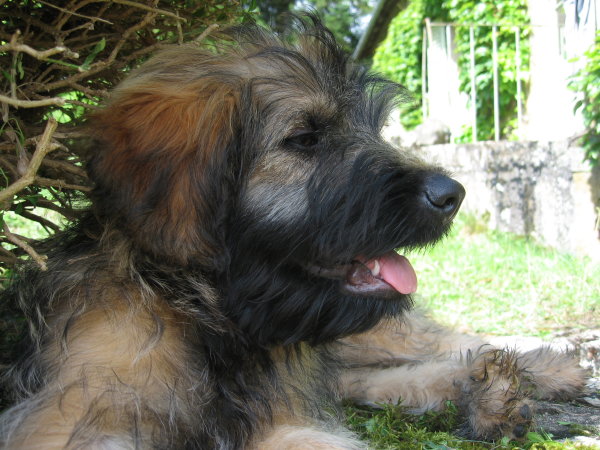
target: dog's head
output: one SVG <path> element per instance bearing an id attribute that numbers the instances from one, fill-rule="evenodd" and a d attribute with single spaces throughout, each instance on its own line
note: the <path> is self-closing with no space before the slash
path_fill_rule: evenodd
<path id="1" fill-rule="evenodd" d="M 368 329 L 386 315 L 397 314 L 410 304 L 410 295 L 416 288 L 416 276 L 408 260 L 394 250 L 432 244 L 446 233 L 465 193 L 461 185 L 446 176 L 442 169 L 429 166 L 383 141 L 379 133 L 402 88 L 350 62 L 327 29 L 314 17 L 296 21 L 295 31 L 281 38 L 255 26 L 235 27 L 226 32 L 225 41 L 211 50 L 190 46 L 164 51 L 139 69 L 115 91 L 108 107 L 95 117 L 99 137 L 105 144 L 92 161 L 91 172 L 97 184 L 96 199 L 98 215 L 117 222 L 138 250 L 172 266 L 203 271 L 221 293 L 223 310 L 249 338 L 260 344 L 291 343 L 303 340 L 320 342 Z"/>

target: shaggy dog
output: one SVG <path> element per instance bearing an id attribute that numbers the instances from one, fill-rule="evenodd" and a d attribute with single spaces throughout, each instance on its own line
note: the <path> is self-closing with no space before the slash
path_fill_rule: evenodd
<path id="1" fill-rule="evenodd" d="M 87 167 L 95 185 L 92 210 L 49 245 L 48 270 L 24 269 L 3 300 L 18 301 L 30 321 L 31 346 L 11 373 L 18 402 L 2 416 L 0 440 L 8 448 L 46 449 L 55 448 L 214 448 L 225 449 L 360 448 L 364 445 L 341 425 L 338 403 L 343 397 L 367 404 L 402 401 L 416 411 L 441 408 L 452 399 L 466 416 L 465 431 L 482 437 L 523 436 L 532 418 L 531 394 L 553 397 L 574 395 L 583 384 L 582 373 L 569 358 L 543 349 L 523 355 L 486 347 L 476 338 L 452 334 L 409 309 L 417 278 L 409 261 L 394 250 L 427 247 L 445 235 L 464 197 L 464 188 L 444 172 L 386 144 L 379 133 L 400 91 L 399 86 L 352 64 L 317 18 L 296 19 L 295 31 L 281 38 L 255 25 L 231 28 L 207 48 L 181 46 L 164 51 L 135 71 L 113 93 L 107 106 L 91 119 L 98 144 Z"/>

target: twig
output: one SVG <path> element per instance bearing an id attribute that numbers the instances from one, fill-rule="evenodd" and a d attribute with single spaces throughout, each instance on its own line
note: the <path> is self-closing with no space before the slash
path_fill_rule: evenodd
<path id="1" fill-rule="evenodd" d="M 45 218 L 26 210 L 16 213 L 19 215 L 27 219 L 37 222 L 44 227 L 49 228 L 56 232 L 60 230 L 60 227 L 51 221 Z"/>
<path id="2" fill-rule="evenodd" d="M 92 99 L 97 100 L 98 97 L 103 97 L 107 95 L 108 91 L 105 89 L 100 90 L 96 89 L 92 89 L 75 82 L 72 82 L 68 84 L 75 89 L 80 91 L 84 93 L 88 98 Z"/>
<path id="3" fill-rule="evenodd" d="M 121 39 L 117 43 L 114 47 L 108 58 L 105 62 L 106 65 L 113 63 L 122 47 L 127 41 L 132 33 L 134 33 L 141 29 L 153 21 L 156 16 L 155 12 L 147 13 L 142 20 L 138 23 L 132 26 L 123 32 Z"/>
<path id="4" fill-rule="evenodd" d="M 0 192 L 0 205 L 6 205 L 6 202 L 10 202 L 16 193 L 17 193 L 34 182 L 36 174 L 43 159 L 51 150 L 52 146 L 50 145 L 52 136 L 57 126 L 56 119 L 50 118 L 47 123 L 44 131 L 40 139 L 37 144 L 36 149 L 31 159 L 23 176 L 19 179 Z"/>
<path id="5" fill-rule="evenodd" d="M 44 4 L 52 8 L 59 10 L 68 14 L 80 17 L 91 20 L 92 21 L 98 21 L 106 23 L 111 25 L 115 25 L 113 23 L 107 20 L 103 19 L 99 17 L 94 17 L 85 15 L 69 10 L 65 9 L 42 0 L 38 0 L 40 4 L 41 3 Z"/>
<path id="6" fill-rule="evenodd" d="M 91 188 L 88 186 L 71 184 L 67 183 L 62 180 L 57 180 L 48 178 L 40 177 L 35 177 L 35 183 L 42 186 L 51 187 L 55 187 L 61 190 L 66 189 L 83 191 L 84 192 L 90 192 Z"/>
<path id="7" fill-rule="evenodd" d="M 93 109 L 95 110 L 100 109 L 102 108 L 97 105 L 96 105 L 76 100 L 66 100 L 66 103 L 69 104 L 80 106 L 89 109 Z"/>
<path id="8" fill-rule="evenodd" d="M 5 150 L 11 150 L 15 148 L 15 144 L 11 142 L 10 143 L 4 142 L 6 143 L 0 143 L 0 151 Z M 62 149 L 66 149 L 65 146 L 57 142 L 50 143 L 51 150 Z M 38 142 L 38 137 L 31 138 L 27 138 L 24 142 L 25 146 Z M 54 136 L 58 138 L 58 132 Z M 10 156 L 9 154 L 4 156 Z"/>
<path id="9" fill-rule="evenodd" d="M 80 178 L 87 179 L 87 172 L 82 168 L 70 163 L 70 162 L 45 158 L 42 163 L 42 164 L 51 168 L 59 170 L 63 172 L 67 172 L 80 177 Z"/>
<path id="10" fill-rule="evenodd" d="M 16 167 L 18 160 L 17 156 L 13 155 L 0 155 L 0 166 L 4 169 L 10 172 L 10 174 L 15 178 L 19 178 L 19 174 Z M 7 144 L 11 149 L 15 147 L 15 145 L 11 143 Z M 8 181 L 5 182 L 8 184 Z M 2 180 L 5 181 L 5 179 Z M 13 163 L 14 160 L 14 165 Z"/>
<path id="11" fill-rule="evenodd" d="M 134 7 L 140 9 L 154 13 L 163 15 L 168 16 L 174 18 L 179 21 L 187 22 L 186 19 L 179 16 L 169 11 L 164 10 L 156 8 L 128 0 L 102 0 L 105 1 L 109 1 L 113 3 L 121 4 Z"/>
<path id="12" fill-rule="evenodd" d="M 176 26 L 178 34 L 178 43 L 179 45 L 183 44 L 184 39 L 182 26 L 180 21 L 176 21 Z"/>
<path id="13" fill-rule="evenodd" d="M 52 83 L 45 84 L 35 91 L 41 90 L 49 91 L 67 86 L 71 83 L 76 82 L 81 79 L 88 77 L 106 69 L 114 63 L 122 46 L 126 43 L 132 33 L 136 32 L 140 29 L 147 25 L 155 18 L 156 14 L 154 13 L 149 13 L 138 23 L 130 27 L 123 33 L 121 38 L 114 47 L 111 53 L 107 59 L 93 64 L 88 70 L 82 71 L 67 78 L 58 80 Z"/>
<path id="14" fill-rule="evenodd" d="M 71 130 L 67 131 L 63 130 L 64 131 L 59 131 L 54 134 L 55 139 L 70 139 L 75 138 L 86 137 L 87 135 L 86 133 L 81 131 Z"/>
<path id="15" fill-rule="evenodd" d="M 59 106 L 63 106 L 66 102 L 66 100 L 60 97 L 56 97 L 39 100 L 23 100 L 11 98 L 0 94 L 0 102 L 9 104 L 16 107 L 29 108 L 34 108 L 38 107 L 54 105 Z"/>
<path id="16" fill-rule="evenodd" d="M 8 44 L 0 45 L 0 52 L 14 51 L 19 52 L 26 53 L 35 58 L 40 60 L 44 60 L 53 55 L 60 53 L 65 53 L 65 55 L 73 58 L 77 58 L 79 57 L 78 53 L 72 51 L 64 46 L 57 46 L 43 51 L 39 51 L 25 44 L 21 44 L 15 41 L 18 34 L 15 33 Z"/>
<path id="17" fill-rule="evenodd" d="M 60 214 L 70 220 L 74 220 L 77 216 L 77 213 L 72 209 L 66 208 L 62 208 L 49 200 L 39 199 L 36 200 L 35 204 L 28 200 L 24 199 L 20 204 L 24 206 L 40 207 L 46 209 L 54 211 Z M 11 206 L 11 210 L 15 209 L 15 205 Z"/>
<path id="18" fill-rule="evenodd" d="M 219 27 L 219 25 L 217 24 L 212 24 L 206 28 L 198 37 L 193 40 L 196 42 L 200 42 L 206 38 L 211 32 Z"/>
<path id="19" fill-rule="evenodd" d="M 17 77 L 17 67 L 19 58 L 21 54 L 17 51 L 13 52 L 11 68 L 10 69 L 10 94 L 12 99 L 17 99 L 17 87 L 16 83 Z"/>
<path id="20" fill-rule="evenodd" d="M 11 260 L 11 264 L 17 263 L 18 259 L 14 254 L 3 247 L 0 246 L 0 258 L 6 258 Z"/>
<path id="21" fill-rule="evenodd" d="M 45 262 L 46 256 L 42 256 L 37 253 L 31 246 L 19 237 L 13 234 L 5 223 L 3 225 L 3 230 L 4 234 L 9 241 L 18 247 L 24 250 L 40 267 L 42 271 L 47 271 L 47 266 Z"/>
<path id="22" fill-rule="evenodd" d="M 153 52 L 156 50 L 167 46 L 168 44 L 161 42 L 140 49 L 128 55 L 123 57 L 120 61 L 117 62 L 115 67 L 120 68 L 126 66 L 130 62 L 140 57 Z"/>

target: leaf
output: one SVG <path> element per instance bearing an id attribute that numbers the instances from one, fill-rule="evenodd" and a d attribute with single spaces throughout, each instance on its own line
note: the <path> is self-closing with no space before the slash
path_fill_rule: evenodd
<path id="1" fill-rule="evenodd" d="M 545 441 L 545 440 L 539 433 L 533 432 L 529 432 L 526 436 L 529 441 L 535 443 L 541 443 Z"/>
<path id="2" fill-rule="evenodd" d="M 58 60 L 53 59 L 51 58 L 47 58 L 45 61 L 51 62 L 56 64 L 71 68 L 79 70 L 79 66 L 78 66 L 74 64 Z"/>
<path id="3" fill-rule="evenodd" d="M 37 206 L 39 198 L 37 195 L 30 195 L 23 197 L 30 202 L 35 206 Z"/>
<path id="4" fill-rule="evenodd" d="M 104 37 L 94 46 L 91 52 L 86 58 L 83 63 L 79 68 L 80 70 L 84 71 L 88 70 L 96 57 L 106 46 L 106 41 Z"/>
<path id="5" fill-rule="evenodd" d="M 12 77 L 8 71 L 4 70 L 2 70 L 2 71 L 3 76 L 8 80 L 6 81 L 13 82 Z"/>
<path id="6" fill-rule="evenodd" d="M 19 79 L 23 79 L 25 74 L 24 71 L 23 66 L 22 59 L 20 56 L 17 60 L 16 64 L 16 68 L 19 76 Z"/>
<path id="7" fill-rule="evenodd" d="M 5 184 L 4 184 L 6 188 L 10 183 L 8 177 L 7 177 L 5 172 L 1 167 L 0 170 L 0 175 L 1 175 L 3 179 Z"/>

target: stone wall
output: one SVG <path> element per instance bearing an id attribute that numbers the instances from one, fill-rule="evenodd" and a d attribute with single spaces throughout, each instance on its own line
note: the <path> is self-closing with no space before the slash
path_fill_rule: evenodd
<path id="1" fill-rule="evenodd" d="M 487 214 L 490 218 L 490 226 L 496 229 L 534 237 L 543 243 L 568 252 L 588 255 L 600 261 L 600 235 L 598 227 L 597 209 L 600 205 L 600 171 L 598 167 L 592 171 L 588 164 L 583 162 L 583 149 L 569 146 L 565 142 L 482 142 L 473 144 L 448 144 L 425 146 L 416 150 L 424 159 L 438 163 L 452 172 L 455 178 L 463 183 L 468 192 L 462 209 L 480 215 Z"/>

